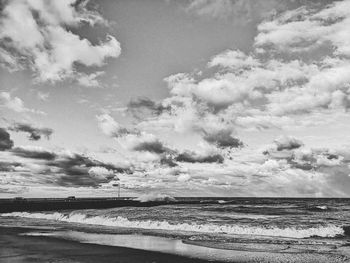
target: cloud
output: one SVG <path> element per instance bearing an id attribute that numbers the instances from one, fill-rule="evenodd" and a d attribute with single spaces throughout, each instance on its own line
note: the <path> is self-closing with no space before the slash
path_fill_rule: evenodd
<path id="1" fill-rule="evenodd" d="M 225 68 L 230 68 L 236 70 L 260 66 L 260 62 L 255 58 L 251 56 L 248 56 L 241 51 L 239 50 L 228 50 L 215 56 L 209 61 L 208 66 L 209 67 L 213 67 L 217 66 Z"/>
<path id="2" fill-rule="evenodd" d="M 37 94 L 38 99 L 42 101 L 47 101 L 49 98 L 50 94 L 48 93 L 40 92 L 40 90 Z"/>
<path id="3" fill-rule="evenodd" d="M 90 168 L 88 172 L 90 176 L 91 175 L 94 176 L 103 180 L 104 179 L 108 179 L 113 178 L 113 180 L 116 180 L 117 178 L 112 170 L 109 170 L 104 167 L 95 166 L 95 167 Z"/>
<path id="4" fill-rule="evenodd" d="M 16 112 L 20 113 L 24 113 L 28 112 L 29 113 L 44 114 L 43 112 L 32 109 L 26 108 L 24 105 L 23 100 L 18 97 L 13 96 L 8 92 L 0 92 L 0 106 L 2 106 Z"/>
<path id="5" fill-rule="evenodd" d="M 97 116 L 98 124 L 103 133 L 113 138 L 116 138 L 120 144 L 124 146 L 128 149 L 134 151 L 155 153 L 156 154 L 161 154 L 166 153 L 172 151 L 167 147 L 165 147 L 163 143 L 155 136 L 146 132 L 142 132 L 136 129 L 128 129 L 122 126 L 118 123 L 108 114 L 104 114 Z"/>
<path id="6" fill-rule="evenodd" d="M 143 118 L 148 115 L 154 116 L 158 116 L 159 115 L 165 111 L 169 111 L 170 107 L 163 106 L 161 103 L 154 102 L 154 101 L 146 97 L 139 97 L 137 98 L 131 99 L 129 103 L 127 105 L 128 111 L 130 111 L 135 117 L 140 119 Z"/>
<path id="7" fill-rule="evenodd" d="M 286 167 L 307 171 L 316 172 L 321 172 L 327 175 L 337 174 L 334 172 L 340 169 L 344 170 L 350 170 L 348 164 L 349 162 L 346 158 L 347 153 L 337 150 L 332 150 L 324 148 L 316 149 L 312 149 L 305 147 L 301 141 L 292 137 L 282 136 L 274 140 L 276 148 L 270 148 L 263 153 L 269 156 L 270 160 L 268 161 L 273 161 L 278 164 L 279 167 L 283 162 Z"/>
<path id="8" fill-rule="evenodd" d="M 3 161 L 1 162 L 0 169 L 0 180 L 6 180 L 8 185 L 15 185 L 20 182 L 24 182 L 28 185 L 44 185 L 71 187 L 99 187 L 103 184 L 116 179 L 118 173 L 130 173 L 129 167 L 121 167 L 107 162 L 103 162 L 89 156 L 62 150 L 58 151 L 49 150 L 41 147 L 27 146 L 14 147 L 4 155 L 0 156 Z M 5 171 L 11 172 L 11 177 L 1 173 Z"/>
<path id="9" fill-rule="evenodd" d="M 344 10 L 349 10 L 350 6 L 350 1 L 344 1 L 337 1 L 323 8 L 309 8 L 305 6 L 297 9 L 285 12 L 280 15 L 272 21 L 265 21 L 258 26 L 259 33 L 255 40 L 257 46 L 263 46 L 267 45 L 279 51 L 298 52 L 306 52 L 324 45 L 330 45 L 335 49 L 335 53 L 339 55 L 350 55 L 349 42 L 349 38 L 350 34 L 348 30 L 350 13 Z"/>
<path id="10" fill-rule="evenodd" d="M 259 1 L 249 0 L 224 0 L 220 1 L 210 0 L 191 0 L 185 8 L 188 13 L 203 17 L 207 17 L 217 19 L 235 19 L 233 20 L 240 23 L 244 23 L 250 22 L 254 20 L 260 20 L 267 17 L 277 11 L 285 8 L 285 4 L 281 1 L 271 0 L 264 1 L 264 3 L 260 3 Z"/>
<path id="11" fill-rule="evenodd" d="M 42 149 L 41 147 L 36 147 L 30 146 L 32 147 L 16 147 L 11 150 L 11 151 L 14 155 L 19 156 L 24 158 L 35 159 L 45 160 L 49 161 L 50 160 L 54 160 L 57 156 L 54 152 Z"/>
<path id="12" fill-rule="evenodd" d="M 345 114 L 350 106 L 349 79 L 350 61 L 346 49 L 348 45 L 346 36 L 348 29 L 349 13 L 344 11 L 348 5 L 349 1 L 338 1 L 328 5 L 306 5 L 296 9 L 284 11 L 268 18 L 259 24 L 254 44 L 250 53 L 245 53 L 240 50 L 226 50 L 211 58 L 207 65 L 210 70 L 204 74 L 198 74 L 198 71 L 174 74 L 165 79 L 170 90 L 171 97 L 163 100 L 162 105 L 170 107 L 172 111 L 163 113 L 156 118 L 150 119 L 150 126 L 158 123 L 164 127 L 174 127 L 176 131 L 203 130 L 209 121 L 213 122 L 223 130 L 230 129 L 234 132 L 237 128 L 244 129 L 258 129 L 302 127 L 330 122 L 329 114 Z M 194 1 L 193 6 L 207 6 L 224 4 L 210 1 Z M 299 52 L 311 51 L 302 57 Z"/>
<path id="13" fill-rule="evenodd" d="M 243 146 L 243 143 L 238 139 L 232 136 L 232 131 L 230 130 L 219 130 L 219 131 L 212 133 L 206 133 L 206 131 L 204 137 L 203 135 L 204 140 L 221 148 L 231 147 L 232 148 L 238 148 Z"/>
<path id="14" fill-rule="evenodd" d="M 37 1 L 21 0 L 15 0 L 13 1 L 6 1 L 1 10 L 0 29 L 0 58 L 3 65 L 13 70 L 27 68 L 33 71 L 37 80 L 42 82 L 49 81 L 53 82 L 71 78 L 77 74 L 78 69 L 75 65 L 92 66 L 102 66 L 108 57 L 119 57 L 121 50 L 119 42 L 111 35 L 106 35 L 106 40 L 95 45 L 85 38 L 77 34 L 73 33 L 72 28 L 77 29 L 83 25 L 88 26 L 93 26 L 96 24 L 105 24 L 106 22 L 97 12 L 89 10 L 85 1 L 65 0 L 57 2 L 49 2 L 42 0 Z"/>
<path id="15" fill-rule="evenodd" d="M 111 137 L 119 137 L 123 136 L 127 134 L 133 133 L 133 132 L 123 127 L 118 123 L 115 121 L 113 117 L 106 113 L 101 115 L 96 116 L 98 122 L 98 126 L 99 126 L 103 133 Z"/>
<path id="16" fill-rule="evenodd" d="M 0 128 L 0 151 L 8 150 L 12 148 L 14 144 L 10 137 L 10 135 L 4 128 Z"/>
<path id="17" fill-rule="evenodd" d="M 288 136 L 282 136 L 274 140 L 274 142 L 277 146 L 277 150 L 279 151 L 286 150 L 290 150 L 299 148 L 304 145 L 303 144 L 301 141 L 295 138 Z"/>
<path id="18" fill-rule="evenodd" d="M 192 177 L 188 174 L 180 174 L 177 178 L 178 181 L 181 182 L 186 182 L 190 180 L 191 178 Z"/>
<path id="19" fill-rule="evenodd" d="M 186 151 L 177 155 L 175 159 L 178 162 L 199 163 L 222 163 L 224 160 L 223 156 L 219 154 L 214 154 L 202 155 L 195 152 Z"/>
<path id="20" fill-rule="evenodd" d="M 146 151 L 158 154 L 164 153 L 168 151 L 169 150 L 165 147 L 164 146 L 162 142 L 161 142 L 157 139 L 154 139 L 150 140 L 140 141 L 131 148 L 135 151 Z"/>
<path id="21" fill-rule="evenodd" d="M 103 71 L 99 71 L 94 73 L 88 74 L 83 73 L 79 74 L 78 79 L 77 78 L 78 84 L 80 84 L 81 86 L 90 87 L 98 87 L 100 84 L 98 80 L 96 79 L 100 76 L 104 74 L 104 72 Z"/>
<path id="22" fill-rule="evenodd" d="M 42 136 L 44 136 L 48 139 L 49 139 L 53 132 L 53 130 L 49 128 L 42 128 L 34 127 L 30 124 L 22 123 L 16 123 L 9 127 L 9 130 L 17 132 L 23 132 L 28 133 L 28 138 L 35 141 L 40 140 Z"/>

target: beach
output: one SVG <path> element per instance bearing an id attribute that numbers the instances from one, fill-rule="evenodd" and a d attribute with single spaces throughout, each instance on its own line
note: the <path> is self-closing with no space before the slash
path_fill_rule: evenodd
<path id="1" fill-rule="evenodd" d="M 5 263 L 44 262 L 53 262 L 76 263 L 80 262 L 89 263 L 97 263 L 95 262 L 106 263 L 113 262 L 118 263 L 159 262 L 157 263 L 165 262 L 172 263 L 185 262 L 203 263 L 207 261 L 162 253 L 126 248 L 92 244 L 87 244 L 61 239 L 50 237 L 44 237 L 24 236 L 20 234 L 34 230 L 29 228 L 0 227 L 0 262 Z"/>
<path id="2" fill-rule="evenodd" d="M 116 245 L 101 245 L 97 244 L 73 241 L 65 238 L 59 238 L 54 236 L 36 235 L 30 235 L 30 233 L 38 233 L 39 229 L 24 227 L 0 227 L 0 262 L 5 263 L 49 262 L 76 263 L 93 263 L 97 262 L 102 263 L 112 262 L 119 263 L 163 263 L 181 263 L 230 262 L 234 263 L 267 262 L 320 262 L 350 262 L 348 257 L 344 255 L 332 255 L 321 253 L 317 254 L 304 252 L 298 253 L 281 252 L 275 253 L 267 250 L 254 251 L 250 251 L 241 247 L 222 250 L 223 254 L 232 255 L 224 260 L 200 259 L 196 257 L 196 251 L 193 252 L 194 257 L 182 256 L 171 253 L 165 253 L 146 250 L 115 246 Z M 214 248 L 199 246 L 197 248 L 203 251 L 208 249 L 208 256 Z"/>
<path id="3" fill-rule="evenodd" d="M 52 211 L 20 212 L 0 213 L 0 262 L 163 262 L 222 262 L 249 263 L 253 262 L 266 263 L 313 263 L 337 263 L 350 262 L 350 246 L 349 225 L 350 199 L 282 199 L 228 198 L 224 200 L 211 199 L 206 197 L 187 204 L 172 202 L 157 206 L 117 207 L 105 209 L 87 209 Z"/>

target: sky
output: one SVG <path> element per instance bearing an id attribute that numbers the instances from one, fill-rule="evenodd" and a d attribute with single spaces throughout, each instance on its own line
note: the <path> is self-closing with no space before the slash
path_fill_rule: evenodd
<path id="1" fill-rule="evenodd" d="M 129 0 L 65 0 L 55 1 L 33 0 L 3 0 L 0 6 L 0 198 L 15 197 L 115 196 L 117 192 L 115 185 L 120 184 L 122 196 L 137 196 L 151 193 L 182 196 L 350 197 L 350 115 L 350 1 L 215 0 Z"/>

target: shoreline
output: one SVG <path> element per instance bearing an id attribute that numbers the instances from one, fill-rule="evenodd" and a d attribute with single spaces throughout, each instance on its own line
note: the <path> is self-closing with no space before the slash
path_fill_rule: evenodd
<path id="1" fill-rule="evenodd" d="M 155 262 L 160 263 L 189 263 L 191 262 L 196 263 L 215 262 L 219 263 L 221 261 L 209 261 L 170 254 L 122 247 L 83 243 L 52 237 L 19 235 L 21 234 L 39 230 L 34 228 L 8 227 L 0 226 L 0 261 L 6 263 L 10 263 L 14 262 L 18 263 L 33 262 L 54 262 L 75 263 L 79 262 L 84 263 L 107 263 L 111 262 L 120 263 L 138 263 L 142 262 L 149 263 Z"/>
<path id="2" fill-rule="evenodd" d="M 281 263 L 285 262 L 292 263 L 302 263 L 317 262 L 321 263 L 338 262 L 350 262 L 350 252 L 346 246 L 330 253 L 325 251 L 316 253 L 308 249 L 303 251 L 296 247 L 290 251 L 282 249 L 278 252 L 273 247 L 264 245 L 257 250 L 252 250 L 237 243 L 224 249 L 220 252 L 221 256 L 216 258 L 203 256 L 204 255 L 212 255 L 217 248 L 203 244 L 199 246 L 193 242 L 187 254 L 175 254 L 170 251 L 160 243 L 154 242 L 153 238 L 147 240 L 145 236 L 141 235 L 139 239 L 128 239 L 130 235 L 98 234 L 93 234 L 85 232 L 81 232 L 69 231 L 72 235 L 67 232 L 66 236 L 63 231 L 56 231 L 51 228 L 21 227 L 10 227 L 0 226 L 0 262 L 9 263 L 41 262 L 80 263 L 114 263 L 191 263 L 225 262 L 240 263 L 258 262 Z M 70 239 L 75 233 L 83 233 L 83 239 Z M 42 231 L 50 233 L 64 233 L 61 235 L 41 235 Z M 134 245 L 138 243 L 146 245 L 141 248 Z M 184 245 L 178 244 L 173 247 L 178 249 Z M 202 257 L 198 253 L 194 254 L 197 250 L 202 252 Z M 152 245 L 158 249 L 152 251 Z M 150 250 L 143 247 L 150 247 Z"/>

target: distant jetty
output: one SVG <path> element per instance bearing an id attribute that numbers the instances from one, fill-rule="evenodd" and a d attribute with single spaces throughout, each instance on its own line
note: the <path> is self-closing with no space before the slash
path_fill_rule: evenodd
<path id="1" fill-rule="evenodd" d="M 133 197 L 125 198 L 76 198 L 73 196 L 65 198 L 28 198 L 0 199 L 0 213 L 40 211 L 74 210 L 79 209 L 100 209 L 129 206 L 136 207 L 148 207 L 170 204 L 192 204 L 202 202 L 199 198 L 176 198 L 176 201 L 165 200 L 142 202 Z"/>
<path id="2" fill-rule="evenodd" d="M 51 211 L 60 210 L 83 209 L 98 209 L 129 206 L 142 207 L 162 205 L 166 204 L 166 201 L 146 202 L 140 202 L 131 198 L 76 198 L 68 197 L 70 198 L 40 199 L 27 199 L 23 198 L 5 199 L 0 200 L 0 213 L 18 212 L 29 211 Z"/>

